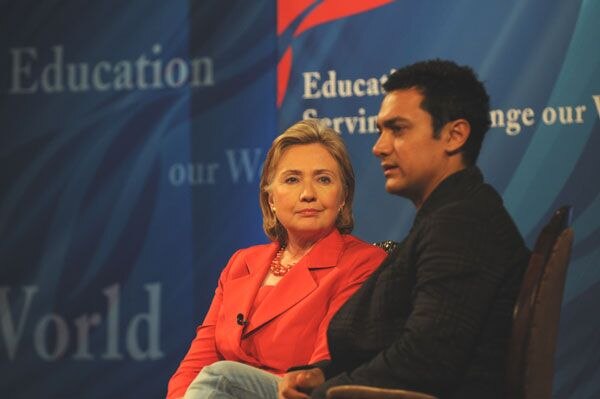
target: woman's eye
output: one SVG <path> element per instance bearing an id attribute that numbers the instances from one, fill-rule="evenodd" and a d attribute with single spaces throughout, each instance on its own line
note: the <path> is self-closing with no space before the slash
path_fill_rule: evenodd
<path id="1" fill-rule="evenodd" d="M 331 177 L 327 176 L 320 176 L 318 179 L 319 182 L 321 183 L 328 184 L 332 182 L 332 181 Z"/>
<path id="2" fill-rule="evenodd" d="M 285 183 L 290 184 L 298 182 L 298 178 L 294 176 L 289 176 L 291 177 L 287 177 L 284 181 Z"/>

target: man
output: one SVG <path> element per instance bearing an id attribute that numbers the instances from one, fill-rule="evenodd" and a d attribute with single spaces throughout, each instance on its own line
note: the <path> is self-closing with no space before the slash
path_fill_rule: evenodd
<path id="1" fill-rule="evenodd" d="M 505 398 L 505 363 L 513 308 L 529 255 L 522 238 L 503 205 L 500 197 L 492 187 L 484 183 L 481 173 L 475 165 L 484 135 L 489 127 L 489 100 L 486 91 L 471 69 L 449 61 L 433 60 L 411 65 L 395 71 L 384 85 L 386 92 L 378 117 L 379 137 L 372 151 L 381 160 L 387 191 L 410 199 L 418 209 L 412 228 L 404 240 L 338 311 L 329 324 L 327 337 L 331 360 L 294 368 L 282 378 L 238 363 L 218 362 L 208 371 L 220 387 L 211 393 L 214 398 L 249 398 L 324 399 L 328 388 L 338 385 L 355 384 L 415 390 L 436 395 L 440 398 Z"/>
<path id="2" fill-rule="evenodd" d="M 471 69 L 448 61 L 432 60 L 411 65 L 394 72 L 384 85 L 386 92 L 378 117 L 379 137 L 372 151 L 381 160 L 387 191 L 410 199 L 418 209 L 412 228 L 401 244 L 335 315 L 327 329 L 331 360 L 288 373 L 279 384 L 279 396 L 290 399 L 301 398 L 324 398 L 327 388 L 338 385 L 355 384 L 415 390 L 436 395 L 441 398 L 504 398 L 505 365 L 512 311 L 529 255 L 522 238 L 493 188 L 483 182 L 482 174 L 475 165 L 484 135 L 489 127 L 489 100 L 486 91 Z"/>

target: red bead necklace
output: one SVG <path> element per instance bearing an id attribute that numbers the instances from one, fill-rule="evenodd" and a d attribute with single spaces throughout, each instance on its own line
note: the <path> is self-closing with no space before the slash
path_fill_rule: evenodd
<path id="1" fill-rule="evenodd" d="M 279 277 L 283 276 L 296 264 L 294 263 L 287 265 L 281 265 L 281 258 L 284 252 L 285 248 L 283 245 L 278 251 L 272 261 L 269 269 L 272 274 Z"/>

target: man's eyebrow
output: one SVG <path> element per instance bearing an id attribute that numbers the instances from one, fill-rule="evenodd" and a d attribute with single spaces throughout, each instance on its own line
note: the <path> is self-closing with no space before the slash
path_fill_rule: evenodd
<path id="1" fill-rule="evenodd" d="M 390 118 L 383 121 L 384 122 L 377 121 L 377 127 L 380 128 L 382 127 L 380 126 L 389 127 L 387 128 L 392 127 L 396 125 L 397 123 L 401 122 L 405 122 L 409 121 L 405 118 L 398 116 L 396 117 Z"/>

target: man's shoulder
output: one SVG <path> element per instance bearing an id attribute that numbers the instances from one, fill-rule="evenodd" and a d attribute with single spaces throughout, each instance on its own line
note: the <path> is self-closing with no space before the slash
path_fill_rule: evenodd
<path id="1" fill-rule="evenodd" d="M 514 238 L 521 237 L 517 227 L 505 206 L 501 197 L 494 188 L 486 184 L 481 184 L 460 196 L 456 196 L 444 202 L 424 215 L 415 227 L 415 232 L 426 232 L 435 236 L 444 235 L 453 235 L 457 237 L 477 233 L 477 237 L 472 239 L 482 240 L 486 237 L 493 239 L 497 232 L 501 231 Z M 414 236 L 422 236 L 420 233 Z"/>
<path id="2" fill-rule="evenodd" d="M 477 186 L 461 195 L 443 203 L 430 213 L 430 218 L 440 218 L 449 217 L 453 218 L 462 217 L 470 219 L 485 221 L 491 214 L 507 213 L 501 197 L 493 187 L 485 183 Z"/>
<path id="3" fill-rule="evenodd" d="M 524 242 L 522 236 L 508 211 L 505 207 L 502 198 L 493 187 L 487 184 L 482 184 L 460 197 L 456 197 L 444 203 L 426 215 L 416 230 L 423 232 L 428 236 L 433 236 L 438 238 L 446 236 L 453 236 L 455 240 L 460 237 L 479 242 L 493 242 L 501 237 L 508 242 L 517 243 L 524 248 Z M 422 234 L 417 235 L 422 238 Z"/>

